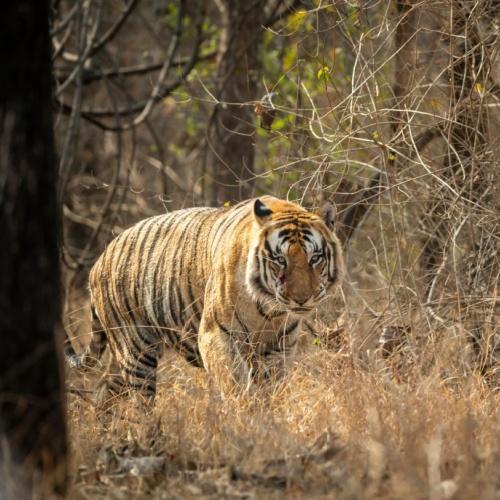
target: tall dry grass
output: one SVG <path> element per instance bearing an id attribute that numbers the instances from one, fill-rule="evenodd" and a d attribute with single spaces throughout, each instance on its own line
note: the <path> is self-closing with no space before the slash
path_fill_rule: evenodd
<path id="1" fill-rule="evenodd" d="M 250 396 L 236 396 L 222 399 L 204 371 L 190 367 L 175 355 L 168 356 L 162 364 L 159 391 L 154 408 L 148 410 L 141 401 L 129 397 L 113 402 L 112 410 L 105 413 L 95 407 L 90 394 L 82 391 L 93 387 L 98 376 L 91 374 L 86 381 L 70 375 L 70 385 L 79 392 L 70 396 L 69 407 L 75 498 L 178 498 L 182 497 L 231 498 L 420 498 L 443 499 L 498 498 L 500 488 L 499 395 L 483 378 L 469 369 L 464 353 L 448 342 L 437 341 L 413 363 L 402 364 L 395 353 L 385 360 L 376 353 L 361 362 L 351 355 L 347 346 L 334 353 L 318 343 L 310 344 L 296 360 L 284 380 L 271 382 Z"/>

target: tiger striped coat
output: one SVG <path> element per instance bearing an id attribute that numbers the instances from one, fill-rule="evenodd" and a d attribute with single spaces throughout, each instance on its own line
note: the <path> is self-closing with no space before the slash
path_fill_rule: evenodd
<path id="1" fill-rule="evenodd" d="M 121 371 L 118 385 L 139 389 L 148 396 L 155 396 L 157 363 L 165 345 L 181 352 L 190 363 L 204 368 L 214 376 L 224 393 L 235 387 L 249 388 L 254 380 L 274 370 L 281 372 L 285 362 L 293 357 L 302 322 L 341 280 L 343 269 L 341 246 L 333 231 L 334 208 L 328 204 L 318 213 L 309 212 L 298 205 L 269 196 L 243 202 L 231 208 L 190 208 L 146 219 L 122 233 L 112 241 L 92 268 L 90 275 L 91 311 L 93 336 L 90 344 L 79 357 L 71 346 L 66 350 L 71 365 L 79 367 L 93 366 L 108 345 Z"/>

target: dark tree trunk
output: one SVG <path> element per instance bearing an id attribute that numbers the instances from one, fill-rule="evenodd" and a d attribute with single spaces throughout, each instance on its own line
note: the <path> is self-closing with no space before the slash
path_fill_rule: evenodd
<path id="1" fill-rule="evenodd" d="M 255 119 L 253 102 L 257 99 L 258 82 L 261 66 L 258 52 L 263 33 L 264 0 L 219 0 L 217 4 L 220 10 L 222 19 L 222 33 L 220 45 L 215 96 L 219 102 L 215 109 L 209 126 L 206 164 L 208 177 L 207 187 L 209 204 L 219 204 L 226 201 L 238 201 L 251 195 L 253 187 L 254 165 Z"/>
<path id="2" fill-rule="evenodd" d="M 51 106 L 51 69 L 49 27 L 49 2 L 41 0 L 19 0 L 5 4 L 2 10 L 1 48 L 2 74 L 0 81 L 0 233 L 2 237 L 0 248 L 0 327 L 1 337 L 0 362 L 0 498 L 31 498 L 30 490 L 36 491 L 33 496 L 50 496 L 48 488 L 64 493 L 65 478 L 66 433 L 61 386 L 61 372 L 54 333 L 60 314 L 58 240 L 58 212 L 56 198 L 56 178 Z"/>

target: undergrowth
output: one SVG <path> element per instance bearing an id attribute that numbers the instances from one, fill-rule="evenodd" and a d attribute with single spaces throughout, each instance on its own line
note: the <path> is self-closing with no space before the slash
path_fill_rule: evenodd
<path id="1" fill-rule="evenodd" d="M 363 361 L 352 355 L 347 347 L 333 352 L 315 343 L 298 357 L 284 380 L 263 385 L 251 395 L 240 395 L 222 399 L 205 371 L 190 367 L 176 355 L 168 355 L 161 366 L 159 389 L 154 407 L 150 409 L 140 400 L 128 396 L 115 401 L 111 410 L 104 412 L 94 406 L 92 390 L 99 375 L 89 374 L 87 381 L 70 374 L 69 414 L 74 481 L 72 493 L 75 498 L 307 498 L 394 498 L 469 499 L 479 494 L 481 499 L 496 498 L 500 494 L 499 398 L 494 386 L 464 363 L 452 362 L 448 350 L 435 346 L 421 353 L 422 358 L 403 371 L 395 356 L 384 360 L 377 352 Z"/>

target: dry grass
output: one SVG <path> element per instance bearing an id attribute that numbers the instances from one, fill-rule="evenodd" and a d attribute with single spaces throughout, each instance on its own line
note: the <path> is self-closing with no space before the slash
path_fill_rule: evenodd
<path id="1" fill-rule="evenodd" d="M 351 356 L 346 347 L 335 353 L 315 344 L 299 357 L 285 380 L 261 388 L 256 395 L 221 400 L 204 371 L 192 368 L 174 355 L 167 357 L 162 366 L 160 388 L 154 408 L 149 412 L 140 401 L 122 400 L 117 402 L 110 414 L 101 414 L 85 396 L 71 395 L 69 403 L 72 448 L 74 460 L 74 485 L 71 494 L 76 498 L 177 498 L 181 497 L 230 498 L 305 498 L 471 498 L 479 494 L 482 499 L 500 497 L 499 400 L 498 393 L 470 369 L 459 348 L 451 358 L 449 343 L 432 341 L 421 350 L 419 360 L 406 365 L 398 357 L 384 361 L 378 356 L 369 357 L 362 363 Z M 96 380 L 83 380 L 70 379 L 71 386 L 92 388 Z"/>

